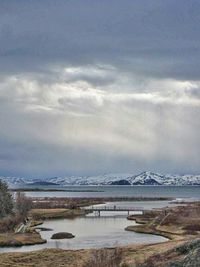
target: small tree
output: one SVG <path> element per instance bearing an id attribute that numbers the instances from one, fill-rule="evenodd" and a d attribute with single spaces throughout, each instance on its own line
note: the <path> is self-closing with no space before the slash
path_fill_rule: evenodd
<path id="1" fill-rule="evenodd" d="M 17 191 L 15 203 L 16 210 L 21 216 L 26 217 L 28 213 L 28 212 L 32 207 L 32 200 L 30 198 L 26 197 L 24 193 L 18 192 Z"/>
<path id="2" fill-rule="evenodd" d="M 12 196 L 9 191 L 8 188 L 7 184 L 4 181 L 3 183 L 0 179 L 0 218 L 4 217 L 9 214 L 11 214 L 13 210 L 13 200 Z"/>

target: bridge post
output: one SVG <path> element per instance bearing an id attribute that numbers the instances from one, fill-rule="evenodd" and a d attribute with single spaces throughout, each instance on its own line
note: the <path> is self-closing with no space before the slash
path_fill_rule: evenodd
<path id="1" fill-rule="evenodd" d="M 128 217 L 129 215 L 129 209 L 128 211 Z"/>

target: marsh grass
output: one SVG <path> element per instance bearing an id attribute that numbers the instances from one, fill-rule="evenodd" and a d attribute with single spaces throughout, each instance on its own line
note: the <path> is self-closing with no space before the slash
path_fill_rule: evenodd
<path id="1" fill-rule="evenodd" d="M 122 253 L 121 249 L 117 248 L 113 249 L 107 249 L 95 250 L 90 257 L 83 267 L 106 267 L 119 267 L 121 263 L 122 257 Z"/>

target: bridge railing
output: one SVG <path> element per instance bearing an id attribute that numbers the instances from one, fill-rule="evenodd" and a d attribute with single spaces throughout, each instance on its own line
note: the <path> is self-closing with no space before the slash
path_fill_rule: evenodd
<path id="1" fill-rule="evenodd" d="M 110 206 L 96 207 L 90 206 L 92 207 L 85 207 L 84 209 L 88 210 L 101 211 L 138 211 L 142 210 L 141 211 L 145 209 L 142 207 L 130 207 Z"/>

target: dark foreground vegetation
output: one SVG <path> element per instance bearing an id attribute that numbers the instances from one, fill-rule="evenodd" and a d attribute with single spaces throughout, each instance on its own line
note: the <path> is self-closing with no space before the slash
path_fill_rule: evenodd
<path id="1" fill-rule="evenodd" d="M 3 233 L 15 230 L 16 226 L 23 222 L 26 218 L 29 211 L 32 207 L 32 200 L 26 197 L 25 196 L 24 194 L 20 192 L 16 193 L 15 197 L 13 197 L 11 193 L 9 191 L 7 184 L 0 181 L 0 233 Z"/>
<path id="2" fill-rule="evenodd" d="M 0 247 L 13 246 L 17 246 L 37 244 L 45 243 L 46 241 L 41 238 L 40 234 L 35 231 L 35 230 L 31 228 L 31 222 L 28 217 L 29 212 L 32 208 L 32 200 L 28 198 L 21 192 L 17 192 L 13 198 L 13 196 L 8 189 L 8 186 L 4 183 L 0 181 Z"/>

